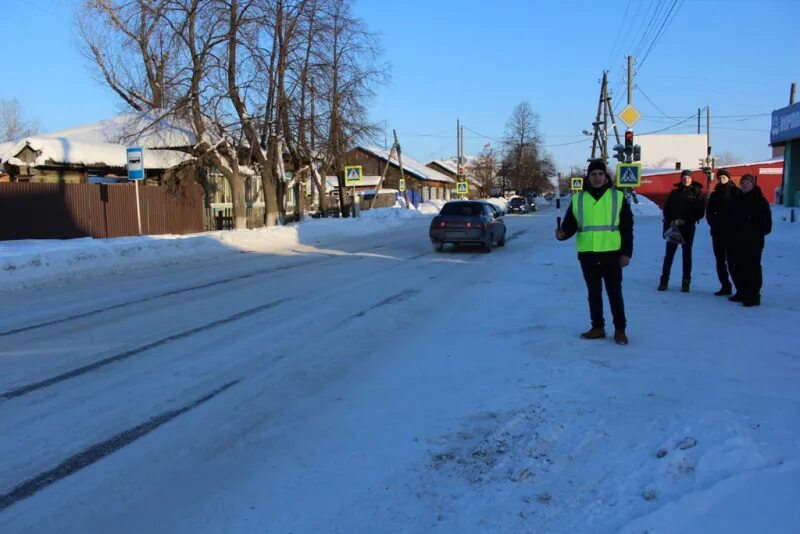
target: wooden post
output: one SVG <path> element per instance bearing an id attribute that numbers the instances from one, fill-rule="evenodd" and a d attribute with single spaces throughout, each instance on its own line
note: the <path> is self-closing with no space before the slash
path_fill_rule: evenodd
<path id="1" fill-rule="evenodd" d="M 393 129 L 394 140 L 394 144 L 397 152 L 400 171 L 401 180 L 405 180 L 402 162 L 401 149 L 395 129 Z M 407 185 L 404 192 L 404 197 L 406 201 L 407 209 L 410 209 L 410 203 L 408 199 L 407 190 L 409 189 Z"/>

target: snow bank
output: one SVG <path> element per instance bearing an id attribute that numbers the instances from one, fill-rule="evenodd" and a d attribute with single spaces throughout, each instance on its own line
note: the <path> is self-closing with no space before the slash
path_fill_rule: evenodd
<path id="1" fill-rule="evenodd" d="M 34 240 L 0 241 L 0 291 L 7 291 L 51 281 L 63 281 L 87 271 L 123 271 L 138 268 L 144 265 L 169 264 L 193 258 L 243 252 L 281 253 L 299 245 L 314 245 L 325 239 L 361 235 L 399 226 L 411 220 L 429 217 L 429 213 L 411 209 L 379 208 L 362 212 L 358 219 L 346 218 L 307 219 L 297 224 L 259 229 L 210 232 L 188 235 L 165 235 L 108 239 Z"/>

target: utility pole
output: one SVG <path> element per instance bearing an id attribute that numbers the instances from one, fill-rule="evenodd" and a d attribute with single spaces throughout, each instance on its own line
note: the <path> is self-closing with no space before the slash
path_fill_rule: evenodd
<path id="1" fill-rule="evenodd" d="M 707 130 L 707 163 L 710 167 L 711 159 L 712 148 L 711 141 L 711 127 L 710 129 L 711 117 L 710 106 L 707 106 L 706 110 L 707 112 L 706 122 Z"/>
<path id="2" fill-rule="evenodd" d="M 632 65 L 633 63 L 633 57 L 629 55 L 627 58 L 627 71 L 628 69 L 627 76 L 628 79 L 627 84 L 627 104 L 632 106 L 632 99 L 633 77 Z"/>
<path id="3" fill-rule="evenodd" d="M 796 101 L 796 83 L 792 82 L 790 90 L 790 100 L 789 105 L 793 105 Z"/>
<path id="4" fill-rule="evenodd" d="M 698 108 L 697 115 L 697 133 L 698 135 L 701 134 L 701 108 Z"/>
<path id="5" fill-rule="evenodd" d="M 616 142 L 619 145 L 621 141 L 617 125 L 615 115 L 614 117 L 613 107 L 611 101 L 611 95 L 607 93 L 606 100 L 606 106 L 609 111 L 612 124 L 614 131 Z"/>
<path id="6" fill-rule="evenodd" d="M 603 132 L 602 137 L 603 141 L 602 150 L 602 157 L 604 164 L 607 164 L 608 156 L 608 91 L 607 84 L 603 84 L 603 94 L 602 96 L 604 105 L 603 108 Z M 604 78 L 608 75 L 604 72 Z"/>
<path id="7" fill-rule="evenodd" d="M 593 140 L 592 145 L 591 160 L 596 159 L 596 149 L 601 140 L 599 133 L 599 125 L 602 124 L 600 119 L 604 104 L 606 94 L 605 90 L 607 83 L 607 71 L 603 71 L 603 76 L 602 80 L 600 97 L 598 101 L 598 105 L 596 117 L 593 123 Z"/>
<path id="8" fill-rule="evenodd" d="M 394 146 L 397 153 L 399 166 L 400 170 L 400 179 L 405 181 L 403 168 L 402 161 L 401 150 L 397 135 L 395 129 L 393 129 L 394 141 Z M 408 199 L 407 190 L 410 188 L 407 186 L 404 192 L 404 196 L 406 203 L 407 209 L 410 209 L 411 205 Z M 411 191 L 413 192 L 413 187 Z M 377 197 L 377 190 L 376 195 Z M 412 197 L 413 199 L 413 193 Z"/>

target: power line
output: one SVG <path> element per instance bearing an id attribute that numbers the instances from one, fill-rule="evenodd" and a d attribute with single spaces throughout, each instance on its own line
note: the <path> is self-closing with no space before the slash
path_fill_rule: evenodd
<path id="1" fill-rule="evenodd" d="M 657 43 L 663 32 L 671 23 L 677 15 L 685 0 L 681 0 L 680 6 L 676 9 L 674 8 L 679 0 L 673 0 L 672 5 L 654 38 L 650 46 L 645 53 L 642 59 L 639 63 L 639 69 L 641 69 L 645 62 L 651 51 Z M 672 18 L 669 17 L 672 13 Z"/>

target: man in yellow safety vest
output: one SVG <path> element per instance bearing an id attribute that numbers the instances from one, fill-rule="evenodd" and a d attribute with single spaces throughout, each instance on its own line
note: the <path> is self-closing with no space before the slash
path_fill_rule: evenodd
<path id="1" fill-rule="evenodd" d="M 613 187 L 604 162 L 594 159 L 587 169 L 588 179 L 584 184 L 584 190 L 574 194 L 561 227 L 556 230 L 556 239 L 565 241 L 577 233 L 576 242 L 578 255 L 588 292 L 591 326 L 589 330 L 581 334 L 582 339 L 600 339 L 606 336 L 603 312 L 602 286 L 605 285 L 615 328 L 614 338 L 617 344 L 628 345 L 622 288 L 622 269 L 629 264 L 633 246 L 633 216 L 629 205 L 622 192 Z"/>

